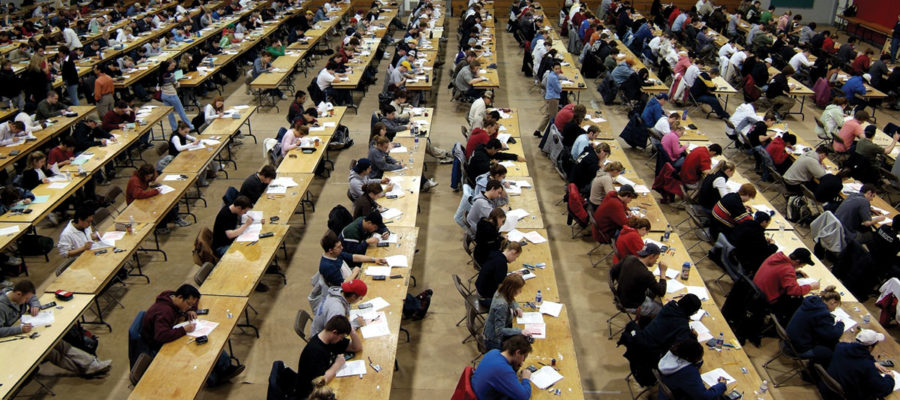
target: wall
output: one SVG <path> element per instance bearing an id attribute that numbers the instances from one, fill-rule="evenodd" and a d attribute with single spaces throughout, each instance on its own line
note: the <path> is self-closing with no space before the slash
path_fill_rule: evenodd
<path id="1" fill-rule="evenodd" d="M 897 17 L 900 12 L 900 1 L 894 0 L 855 0 L 855 4 L 858 6 L 859 10 L 857 17 L 867 21 L 874 22 L 883 25 L 888 28 L 893 28 L 897 20 Z"/>
<path id="2" fill-rule="evenodd" d="M 834 16 L 836 12 L 838 0 L 815 0 L 815 7 L 811 9 L 797 8 L 790 9 L 794 15 L 801 14 L 803 17 L 802 23 L 816 22 L 819 26 L 823 24 L 828 25 L 833 24 Z M 779 16 L 789 9 L 778 7 L 774 13 Z M 767 9 L 771 0 L 761 0 L 762 9 Z M 858 4 L 861 0 L 856 0 Z"/>

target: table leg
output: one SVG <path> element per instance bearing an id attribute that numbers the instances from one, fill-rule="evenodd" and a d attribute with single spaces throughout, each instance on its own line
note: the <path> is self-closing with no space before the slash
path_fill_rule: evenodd
<path id="1" fill-rule="evenodd" d="M 93 302 L 94 302 L 96 309 L 96 314 L 98 319 L 93 321 L 87 321 L 82 314 L 82 319 L 81 323 L 91 325 L 104 325 L 108 328 L 111 333 L 112 331 L 111 325 L 105 321 L 103 317 L 102 310 L 99 303 L 99 296 L 94 298 Z"/>
<path id="2" fill-rule="evenodd" d="M 237 364 L 237 366 L 241 366 L 242 364 L 239 359 L 234 356 L 234 353 L 231 339 L 229 338 L 227 342 L 228 344 L 228 348 L 229 348 L 228 352 L 230 359 L 235 361 Z"/>
<path id="3" fill-rule="evenodd" d="M 259 338 L 259 335 L 258 328 L 250 322 L 249 313 L 249 311 L 246 307 L 244 310 L 245 323 L 239 323 L 235 326 L 237 326 L 240 328 L 248 328 L 253 329 L 257 338 Z"/>
<path id="4" fill-rule="evenodd" d="M 153 236 L 154 234 L 154 239 L 156 247 L 155 249 L 151 248 L 144 248 L 142 247 L 138 249 L 138 251 L 151 252 L 151 251 L 156 252 L 162 253 L 164 257 L 164 261 L 168 261 L 167 254 L 164 250 L 161 249 L 158 239 L 158 235 L 154 228 Z"/>

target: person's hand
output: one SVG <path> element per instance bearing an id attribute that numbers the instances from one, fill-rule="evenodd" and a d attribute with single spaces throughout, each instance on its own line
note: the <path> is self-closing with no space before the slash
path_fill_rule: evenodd
<path id="1" fill-rule="evenodd" d="M 374 263 L 381 265 L 386 265 L 387 263 L 386 259 L 384 258 L 375 258 Z"/>
<path id="2" fill-rule="evenodd" d="M 22 203 L 26 205 L 30 204 L 33 201 L 29 198 L 25 198 L 27 199 L 22 200 Z"/>
<path id="3" fill-rule="evenodd" d="M 727 383 L 727 378 L 720 376 L 717 380 L 718 383 Z"/>
<path id="4" fill-rule="evenodd" d="M 109 140 L 107 139 L 101 139 L 101 144 L 104 146 L 106 146 Z"/>
<path id="5" fill-rule="evenodd" d="M 123 123 L 121 124 L 119 124 L 119 128 L 122 129 L 124 129 L 127 124 Z"/>
<path id="6" fill-rule="evenodd" d="M 244 223 L 249 226 L 250 225 L 254 223 L 254 219 L 253 217 L 248 215 L 247 217 L 247 221 Z"/>
<path id="7" fill-rule="evenodd" d="M 503 181 L 502 184 L 505 187 L 503 188 L 508 188 L 510 187 L 510 183 L 507 181 Z"/>
<path id="8" fill-rule="evenodd" d="M 515 161 L 522 162 L 526 162 L 526 160 L 524 156 L 517 156 L 517 160 Z"/>
<path id="9" fill-rule="evenodd" d="M 188 311 L 186 314 L 186 318 L 189 320 L 194 320 L 198 318 L 198 316 L 196 312 L 194 311 Z"/>
<path id="10" fill-rule="evenodd" d="M 183 326 L 184 329 L 186 333 L 189 333 L 194 331 L 196 327 L 196 323 L 192 322 Z"/>
<path id="11" fill-rule="evenodd" d="M 21 326 L 22 332 L 23 333 L 30 333 L 32 329 L 32 325 L 30 324 L 24 324 Z"/>
<path id="12" fill-rule="evenodd" d="M 44 178 L 42 181 L 42 183 L 46 184 L 50 183 L 50 180 L 48 178 Z"/>
<path id="13" fill-rule="evenodd" d="M 524 379 L 528 379 L 530 380 L 532 373 L 529 369 L 525 368 L 527 369 L 522 370 L 521 375 L 523 380 Z"/>
<path id="14" fill-rule="evenodd" d="M 196 138 L 193 142 L 192 144 L 195 145 L 201 144 L 199 143 L 201 142 L 199 138 Z"/>
<path id="15" fill-rule="evenodd" d="M 516 308 L 515 310 L 516 316 L 521 317 L 522 317 L 524 312 L 523 311 L 521 308 Z"/>
<path id="16" fill-rule="evenodd" d="M 366 238 L 366 243 L 368 243 L 370 245 L 374 245 L 378 243 L 379 242 L 379 238 L 376 236 L 374 236 L 367 239 Z"/>
<path id="17" fill-rule="evenodd" d="M 37 316 L 40 311 L 40 307 L 32 306 L 29 311 L 32 316 Z"/>
<path id="18" fill-rule="evenodd" d="M 772 243 L 774 242 L 772 238 L 771 237 L 767 237 L 766 240 L 767 242 L 771 244 Z"/>
<path id="19" fill-rule="evenodd" d="M 899 140 L 900 140 L 900 133 L 895 133 L 892 137 L 895 142 Z"/>
<path id="20" fill-rule="evenodd" d="M 93 242 L 91 241 L 87 241 L 82 247 L 81 249 L 84 251 L 90 250 L 92 246 Z"/>
<path id="21" fill-rule="evenodd" d="M 357 322 L 358 326 L 365 326 L 366 324 L 365 320 L 360 316 L 359 316 L 354 320 Z"/>
<path id="22" fill-rule="evenodd" d="M 385 190 L 385 192 L 391 192 L 393 189 L 394 185 L 392 184 L 388 184 Z"/>
<path id="23" fill-rule="evenodd" d="M 660 261 L 658 264 L 659 266 L 660 278 L 665 278 L 665 275 L 667 268 L 666 264 L 664 262 Z"/>
<path id="24" fill-rule="evenodd" d="M 872 218 L 873 223 L 874 222 L 878 222 L 883 220 L 887 217 L 883 215 L 879 215 L 877 216 Z"/>
<path id="25" fill-rule="evenodd" d="M 887 374 L 891 373 L 889 369 L 883 366 L 877 362 L 874 362 L 875 366 L 878 371 L 883 374 Z M 24 333 L 24 328 L 23 331 Z"/>
<path id="26" fill-rule="evenodd" d="M 383 177 L 380 182 L 382 184 L 386 184 L 390 183 L 390 179 L 386 177 Z"/>
<path id="27" fill-rule="evenodd" d="M 820 283 L 817 281 L 810 283 L 809 285 L 812 291 L 813 290 L 818 290 L 820 287 Z"/>
<path id="28" fill-rule="evenodd" d="M 343 352 L 342 354 L 338 354 L 333 365 L 333 366 L 337 366 L 338 370 L 342 368 L 346 362 Z"/>

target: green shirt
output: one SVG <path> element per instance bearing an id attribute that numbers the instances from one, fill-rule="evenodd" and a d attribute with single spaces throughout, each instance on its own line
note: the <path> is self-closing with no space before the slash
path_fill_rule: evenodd
<path id="1" fill-rule="evenodd" d="M 880 165 L 880 156 L 885 153 L 883 148 L 869 139 L 865 138 L 861 138 L 857 143 L 855 149 L 856 153 L 864 157 L 874 168 L 878 168 Z"/>
<path id="2" fill-rule="evenodd" d="M 760 23 L 762 24 L 766 24 L 773 19 L 773 15 L 770 11 L 766 10 L 761 13 L 760 19 Z"/>
<path id="3" fill-rule="evenodd" d="M 265 50 L 272 54 L 273 58 L 275 58 L 279 56 L 284 56 L 285 54 L 285 47 L 283 46 L 277 47 L 269 46 L 265 48 L 267 49 Z"/>

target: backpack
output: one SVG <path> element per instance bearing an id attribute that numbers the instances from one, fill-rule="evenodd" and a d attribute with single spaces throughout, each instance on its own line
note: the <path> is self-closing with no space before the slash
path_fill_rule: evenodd
<path id="1" fill-rule="evenodd" d="M 338 204 L 329 212 L 327 225 L 330 230 L 336 234 L 340 234 L 346 226 L 350 224 L 354 220 L 351 213 L 342 205 Z"/>
<path id="2" fill-rule="evenodd" d="M 787 203 L 785 218 L 789 221 L 801 224 L 809 224 L 815 217 L 808 206 L 808 202 L 804 196 L 796 195 L 794 196 L 790 196 Z"/>
<path id="3" fill-rule="evenodd" d="M 205 113 L 203 110 L 199 110 L 201 111 L 192 119 L 191 123 L 199 133 L 199 129 L 206 123 Z"/>
<path id="4" fill-rule="evenodd" d="M 34 234 L 30 235 L 25 235 L 19 240 L 18 245 L 19 250 L 23 256 L 42 256 L 49 253 L 54 247 L 54 242 L 51 238 L 44 236 Z"/>
<path id="5" fill-rule="evenodd" d="M 89 331 L 83 328 L 80 322 L 72 326 L 65 335 L 63 339 L 71 345 L 92 355 L 96 356 L 96 351 L 99 344 L 98 338 Z"/>
<path id="6" fill-rule="evenodd" d="M 416 296 L 413 296 L 407 293 L 402 310 L 403 318 L 415 321 L 423 319 L 427 313 L 433 293 L 432 289 L 427 289 Z"/>

